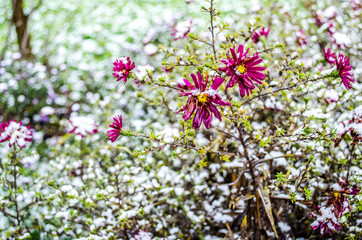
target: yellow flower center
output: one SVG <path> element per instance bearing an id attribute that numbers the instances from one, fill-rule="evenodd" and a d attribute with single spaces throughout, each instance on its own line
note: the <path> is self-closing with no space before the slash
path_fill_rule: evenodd
<path id="1" fill-rule="evenodd" d="M 242 74 L 244 73 L 246 69 L 244 65 L 242 64 L 238 66 L 237 70 Z"/>
<path id="2" fill-rule="evenodd" d="M 339 192 L 333 192 L 333 194 L 335 198 L 339 198 L 340 194 Z"/>
<path id="3" fill-rule="evenodd" d="M 126 73 L 126 70 L 125 69 L 121 70 L 124 72 L 122 73 Z"/>
<path id="4" fill-rule="evenodd" d="M 200 93 L 202 94 L 198 95 L 198 100 L 200 103 L 204 103 L 208 101 L 208 94 L 204 93 Z"/>

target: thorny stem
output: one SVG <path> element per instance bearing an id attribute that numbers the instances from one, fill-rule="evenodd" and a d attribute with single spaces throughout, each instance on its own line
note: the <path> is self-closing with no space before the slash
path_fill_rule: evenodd
<path id="1" fill-rule="evenodd" d="M 214 11 L 215 9 L 213 8 L 214 2 L 214 0 L 211 0 L 210 3 L 210 23 L 211 27 L 210 30 L 212 37 L 212 45 L 214 57 L 214 60 L 216 60 L 216 55 L 215 44 L 214 27 L 215 29 L 213 22 L 214 15 Z"/>

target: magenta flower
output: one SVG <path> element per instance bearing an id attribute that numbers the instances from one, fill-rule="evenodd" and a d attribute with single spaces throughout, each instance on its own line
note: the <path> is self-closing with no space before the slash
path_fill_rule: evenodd
<path id="1" fill-rule="evenodd" d="M 335 66 L 336 60 L 336 54 L 331 52 L 332 51 L 328 48 L 323 50 L 325 59 L 329 64 L 333 66 L 334 64 Z"/>
<path id="2" fill-rule="evenodd" d="M 349 188 L 349 181 L 347 180 L 342 180 L 337 184 L 333 184 L 330 189 L 330 193 L 329 198 L 326 205 L 329 206 L 333 206 L 333 211 L 336 217 L 338 218 L 342 216 L 347 207 L 350 211 L 350 207 L 349 202 L 345 195 L 345 194 L 350 195 L 357 195 L 360 191 L 361 190 L 356 187 Z"/>
<path id="3" fill-rule="evenodd" d="M 354 76 L 352 75 L 354 74 L 350 73 L 352 67 L 349 62 L 350 58 L 347 57 L 340 53 L 339 53 L 338 57 L 336 60 L 337 69 L 342 80 L 342 82 L 346 88 L 348 90 L 352 88 L 351 84 L 350 83 L 355 81 L 352 77 Z"/>
<path id="4" fill-rule="evenodd" d="M 9 141 L 9 145 L 10 149 L 14 144 L 17 144 L 20 148 L 24 148 L 26 146 L 26 142 L 31 142 L 32 140 L 32 131 L 30 130 L 30 126 L 27 127 L 23 126 L 21 120 L 19 123 L 15 120 L 10 120 L 9 123 L 3 123 L 5 122 L 0 123 L 0 143 L 2 142 Z"/>
<path id="5" fill-rule="evenodd" d="M 114 122 L 108 126 L 113 129 L 111 129 L 107 131 L 108 136 L 111 141 L 111 142 L 115 142 L 118 137 L 119 137 L 120 133 L 121 130 L 123 126 L 122 121 L 122 116 L 120 115 L 113 117 Z"/>
<path id="6" fill-rule="evenodd" d="M 311 212 L 310 217 L 315 217 L 316 219 L 310 226 L 314 229 L 312 230 L 316 230 L 319 228 L 322 235 L 322 236 L 326 234 L 328 232 L 329 235 L 332 235 L 334 232 L 339 231 L 342 226 L 338 221 L 337 217 L 334 215 L 332 207 L 324 207 L 314 206 L 315 210 L 316 210 L 317 214 Z"/>
<path id="7" fill-rule="evenodd" d="M 253 81 L 259 84 L 262 84 L 261 80 L 265 79 L 265 75 L 261 72 L 265 70 L 266 67 L 256 66 L 262 62 L 262 60 L 257 53 L 252 56 L 247 56 L 249 49 L 244 52 L 244 47 L 240 44 L 238 48 L 237 55 L 235 51 L 235 46 L 232 48 L 230 48 L 231 58 L 228 54 L 228 60 L 221 60 L 226 66 L 218 69 L 223 72 L 225 72 L 227 76 L 230 76 L 230 79 L 226 87 L 226 89 L 234 86 L 236 82 L 239 84 L 239 88 L 240 94 L 243 97 L 250 94 L 255 88 Z"/>
<path id="8" fill-rule="evenodd" d="M 113 75 L 117 80 L 118 81 L 123 80 L 124 83 L 126 83 L 130 73 L 135 67 L 135 63 L 131 61 L 129 57 L 121 57 L 121 58 L 113 62 L 114 68 L 113 66 L 113 71 L 114 71 Z"/>
<path id="9" fill-rule="evenodd" d="M 229 106 L 230 103 L 223 101 L 221 97 L 215 92 L 225 80 L 217 76 L 214 78 L 210 88 L 207 88 L 208 76 L 205 77 L 205 82 L 200 72 L 198 70 L 197 77 L 194 73 L 190 74 L 190 75 L 194 82 L 193 86 L 188 80 L 184 79 L 183 80 L 185 84 L 184 89 L 180 93 L 181 96 L 189 96 L 188 100 L 185 106 L 177 112 L 183 112 L 183 118 L 186 122 L 196 110 L 193 121 L 193 128 L 199 129 L 202 123 L 202 121 L 207 129 L 211 127 L 212 118 L 212 114 L 222 122 L 221 114 L 215 105 L 215 104 L 223 106 Z"/>
<path id="10" fill-rule="evenodd" d="M 88 117 L 80 116 L 76 116 L 78 117 L 72 117 L 69 119 L 70 129 L 69 133 L 74 133 L 83 137 L 84 137 L 88 134 L 92 135 L 93 134 L 97 133 L 98 131 L 97 129 L 98 125 L 94 120 Z"/>
<path id="11" fill-rule="evenodd" d="M 307 36 L 306 36 L 304 31 L 302 30 L 298 30 L 300 31 L 296 32 L 296 41 L 297 43 L 300 47 L 307 44 Z"/>
<path id="12" fill-rule="evenodd" d="M 252 39 L 254 43 L 258 43 L 260 39 L 261 36 L 264 36 L 266 38 L 268 37 L 270 30 L 271 29 L 265 28 L 264 27 L 262 28 L 261 29 L 254 32 L 252 36 Z"/>

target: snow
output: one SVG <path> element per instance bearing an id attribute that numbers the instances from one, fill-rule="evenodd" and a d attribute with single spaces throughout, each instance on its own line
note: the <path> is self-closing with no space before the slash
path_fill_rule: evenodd
<path id="1" fill-rule="evenodd" d="M 279 229 L 280 227 L 281 232 L 286 233 L 292 230 L 291 229 L 291 228 L 287 223 L 281 222 L 279 220 L 278 225 Z"/>
<path id="2" fill-rule="evenodd" d="M 332 35 L 332 36 L 335 40 L 338 45 L 341 45 L 350 46 L 352 43 L 351 39 L 346 34 L 337 32 Z"/>
<path id="3" fill-rule="evenodd" d="M 331 187 L 332 190 L 337 191 L 342 191 L 343 190 L 339 184 L 338 183 L 334 183 Z"/>
<path id="4" fill-rule="evenodd" d="M 72 129 L 71 129 L 72 131 L 74 128 L 74 133 L 77 134 L 84 136 L 87 135 L 88 132 L 90 134 L 95 133 L 93 132 L 97 130 L 97 124 L 92 118 L 83 116 L 79 116 L 75 117 L 71 117 L 70 120 L 70 125 Z"/>

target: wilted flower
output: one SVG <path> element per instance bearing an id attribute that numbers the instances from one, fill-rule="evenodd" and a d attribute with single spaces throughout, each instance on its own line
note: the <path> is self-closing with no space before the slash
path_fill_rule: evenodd
<path id="1" fill-rule="evenodd" d="M 344 137 L 347 132 L 349 132 L 353 140 L 352 145 L 356 144 L 357 142 L 362 141 L 362 106 L 360 106 L 353 110 L 351 119 L 348 123 L 347 126 L 345 123 L 341 122 L 343 126 L 344 127 L 339 127 L 337 130 L 337 134 L 341 136 L 335 141 L 335 147 L 338 146 L 341 141 Z"/>
<path id="2" fill-rule="evenodd" d="M 114 122 L 108 126 L 113 129 L 107 131 L 109 138 L 112 142 L 116 141 L 120 134 L 120 132 L 123 126 L 122 121 L 122 116 L 120 115 L 113 117 Z"/>
<path id="3" fill-rule="evenodd" d="M 299 46 L 302 46 L 307 44 L 307 36 L 306 36 L 304 31 L 302 30 L 298 30 L 300 31 L 296 32 L 296 41 Z"/>
<path id="4" fill-rule="evenodd" d="M 239 88 L 240 94 L 243 97 L 250 94 L 255 88 L 253 81 L 259 84 L 262 84 L 261 80 L 265 79 L 265 75 L 261 72 L 265 70 L 266 67 L 256 66 L 262 62 L 262 60 L 257 53 L 249 57 L 247 56 L 249 49 L 244 52 L 244 47 L 240 43 L 237 53 L 235 51 L 235 45 L 232 49 L 230 47 L 231 57 L 228 55 L 228 60 L 221 60 L 226 66 L 218 69 L 223 72 L 225 72 L 227 76 L 230 76 L 230 79 L 226 87 L 226 89 L 234 86 L 236 82 L 239 84 Z"/>
<path id="5" fill-rule="evenodd" d="M 323 49 L 325 59 L 329 64 L 333 66 L 334 64 L 335 66 L 336 60 L 336 54 L 331 52 L 331 51 L 328 47 L 327 49 Z"/>
<path id="6" fill-rule="evenodd" d="M 342 225 L 339 223 L 337 218 L 334 214 L 333 211 L 333 207 L 324 207 L 314 206 L 315 210 L 316 210 L 317 214 L 311 212 L 310 217 L 315 217 L 317 218 L 310 226 L 315 230 L 319 228 L 322 235 L 324 235 L 328 232 L 331 235 L 340 229 Z"/>
<path id="7" fill-rule="evenodd" d="M 351 89 L 352 87 L 350 83 L 356 81 L 352 78 L 353 74 L 351 73 L 350 72 L 352 67 L 349 62 L 350 58 L 347 57 L 340 53 L 339 53 L 338 57 L 336 60 L 337 69 L 341 78 L 343 83 L 347 90 Z"/>
<path id="8" fill-rule="evenodd" d="M 2 142 L 9 141 L 9 145 L 10 149 L 14 144 L 17 144 L 20 148 L 24 148 L 26 146 L 26 142 L 31 142 L 32 140 L 32 136 L 33 134 L 28 125 L 28 127 L 22 126 L 22 122 L 20 120 L 19 124 L 16 120 L 10 120 L 9 123 L 3 123 L 5 122 L 0 123 L 0 143 Z"/>
<path id="9" fill-rule="evenodd" d="M 253 33 L 252 38 L 252 39 L 254 43 L 258 43 L 260 39 L 261 35 L 262 36 L 266 38 L 268 37 L 270 30 L 269 28 L 263 28 L 265 27 L 261 28 L 260 30 L 257 30 Z"/>
<path id="10" fill-rule="evenodd" d="M 113 71 L 114 71 L 113 75 L 117 80 L 118 81 L 123 80 L 124 83 L 128 82 L 127 81 L 127 79 L 130 73 L 135 67 L 135 63 L 131 61 L 129 57 L 121 57 L 121 58 L 113 62 L 114 68 L 113 66 Z"/>
<path id="11" fill-rule="evenodd" d="M 221 114 L 217 108 L 214 104 L 225 106 L 230 105 L 230 103 L 223 101 L 221 97 L 215 92 L 225 80 L 217 76 L 214 78 L 210 88 L 207 88 L 208 77 L 206 74 L 205 82 L 200 72 L 198 70 L 197 74 L 197 78 L 195 74 L 190 74 L 194 82 L 194 86 L 187 80 L 183 78 L 185 85 L 184 89 L 187 91 L 182 90 L 180 94 L 182 96 L 189 96 L 188 100 L 186 104 L 179 112 L 184 112 L 183 115 L 184 120 L 187 121 L 192 115 L 196 111 L 193 121 L 193 128 L 199 129 L 202 123 L 202 121 L 207 129 L 211 127 L 212 114 L 222 122 Z"/>
<path id="12" fill-rule="evenodd" d="M 344 212 L 347 208 L 350 210 L 350 206 L 348 200 L 345 195 L 345 194 L 350 195 L 357 195 L 360 191 L 361 190 L 356 187 L 348 188 L 349 182 L 350 181 L 346 180 L 342 180 L 337 184 L 333 184 L 330 189 L 330 195 L 326 205 L 329 206 L 333 206 L 333 211 L 336 217 L 338 218 L 342 216 Z"/>
<path id="13" fill-rule="evenodd" d="M 84 137 L 88 134 L 92 135 L 93 134 L 97 133 L 98 131 L 97 129 L 98 125 L 94 120 L 88 117 L 80 116 L 76 116 L 78 117 L 71 117 L 69 120 L 71 131 L 70 129 L 69 133 L 74 133 L 83 137 Z"/>

